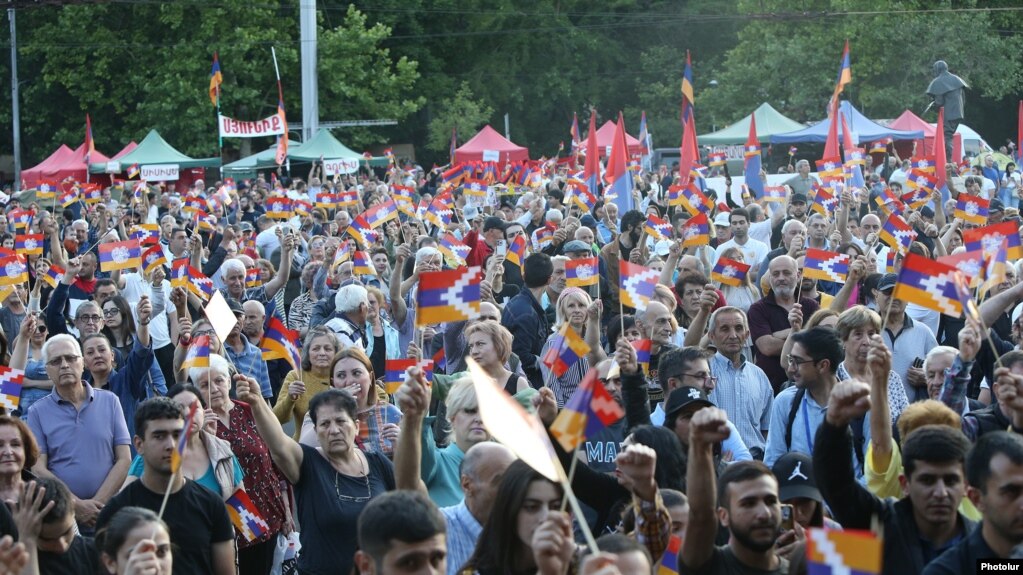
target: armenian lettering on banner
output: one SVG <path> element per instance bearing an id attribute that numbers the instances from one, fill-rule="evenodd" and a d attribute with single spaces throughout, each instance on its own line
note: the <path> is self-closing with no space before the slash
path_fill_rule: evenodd
<path id="1" fill-rule="evenodd" d="M 143 165 L 141 168 L 141 179 L 150 182 L 177 181 L 179 178 L 179 166 L 175 164 L 164 164 L 162 165 Z"/>
<path id="2" fill-rule="evenodd" d="M 359 169 L 359 158 L 342 158 L 340 159 L 324 159 L 323 164 L 324 175 L 333 176 L 354 173 Z"/>
<path id="3" fill-rule="evenodd" d="M 264 119 L 250 122 L 233 119 L 222 115 L 219 116 L 219 124 L 220 136 L 224 138 L 252 138 L 275 135 L 280 135 L 285 134 L 286 128 L 278 113 Z"/>

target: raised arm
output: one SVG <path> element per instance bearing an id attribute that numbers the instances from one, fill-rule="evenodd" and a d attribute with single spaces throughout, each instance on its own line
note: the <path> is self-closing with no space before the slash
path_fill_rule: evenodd
<path id="1" fill-rule="evenodd" d="M 681 563 L 685 565 L 687 571 L 698 571 L 712 558 L 718 529 L 716 477 L 713 450 L 714 445 L 726 439 L 730 434 L 727 417 L 724 411 L 715 407 L 707 407 L 695 413 L 690 423 L 690 433 L 687 472 L 686 476 L 688 497 L 690 502 L 689 521 L 679 558 Z"/>
<path id="2" fill-rule="evenodd" d="M 659 277 L 659 283 L 668 287 L 673 287 L 674 274 L 677 268 L 682 252 L 682 239 L 672 243 L 669 247 L 669 253 L 665 260 L 664 266 Z"/>
<path id="3" fill-rule="evenodd" d="M 296 248 L 297 236 L 292 233 L 288 233 L 284 238 L 282 242 L 280 265 L 274 277 L 265 285 L 265 297 L 268 301 L 273 298 L 279 290 L 283 289 L 290 277 L 292 265 L 292 257 Z"/>
<path id="4" fill-rule="evenodd" d="M 857 256 L 850 264 L 846 280 L 838 292 L 829 306 L 829 309 L 838 313 L 842 313 L 849 305 L 849 301 L 853 290 L 867 273 L 867 261 L 865 256 Z"/>
<path id="5" fill-rule="evenodd" d="M 15 339 L 14 347 L 11 353 L 9 367 L 15 369 L 24 370 L 27 364 L 30 344 L 30 339 L 36 328 L 37 320 L 35 314 L 28 314 L 19 327 L 19 331 Z"/>
<path id="6" fill-rule="evenodd" d="M 871 398 L 870 427 L 872 454 L 871 465 L 876 473 L 884 474 L 888 469 L 893 451 L 893 441 L 891 427 L 891 417 L 888 398 L 888 375 L 891 369 L 892 356 L 880 335 L 873 335 L 871 340 L 867 358 L 870 375 Z"/>
<path id="7" fill-rule="evenodd" d="M 1023 282 L 1020 282 L 1008 289 L 994 296 L 987 299 L 980 305 L 979 309 L 983 325 L 990 326 L 994 324 L 999 318 L 1004 313 L 1018 302 L 1023 295 Z"/>
<path id="8" fill-rule="evenodd" d="M 405 381 L 397 395 L 399 406 L 403 414 L 400 424 L 401 429 L 394 453 L 396 489 L 417 491 L 428 495 L 428 491 L 421 477 L 421 462 L 423 450 L 422 429 L 425 415 L 429 409 L 431 398 L 431 392 L 419 368 L 411 367 Z"/>
<path id="9" fill-rule="evenodd" d="M 601 344 L 600 337 L 602 303 L 599 299 L 592 302 L 588 308 L 587 313 L 586 325 L 584 330 L 585 340 L 591 351 L 587 355 L 588 361 L 590 366 L 595 366 L 607 357 Z"/>
<path id="10" fill-rule="evenodd" d="M 259 434 L 268 447 L 273 461 L 281 471 L 287 480 L 294 485 L 301 479 L 301 470 L 304 454 L 300 445 L 286 435 L 267 403 L 263 399 L 260 384 L 253 378 L 237 373 L 234 377 L 238 399 L 247 403 L 251 408 Z"/>
<path id="11" fill-rule="evenodd" d="M 397 247 L 395 264 L 391 271 L 391 278 L 389 284 L 390 301 L 392 318 L 397 326 L 404 325 L 408 311 L 407 306 L 404 300 L 402 286 L 402 270 L 406 261 L 411 255 L 411 250 L 408 245 L 402 244 Z"/>
<path id="12" fill-rule="evenodd" d="M 712 284 L 706 284 L 703 289 L 700 296 L 700 308 L 696 315 L 691 322 L 683 342 L 684 347 L 699 346 L 707 326 L 711 312 L 718 299 L 716 290 Z"/>
<path id="13" fill-rule="evenodd" d="M 781 365 L 786 367 L 790 350 L 794 344 L 793 340 L 793 336 L 801 330 L 804 322 L 801 306 L 797 302 L 789 312 L 788 317 L 791 328 L 790 332 L 784 343 L 780 356 Z"/>

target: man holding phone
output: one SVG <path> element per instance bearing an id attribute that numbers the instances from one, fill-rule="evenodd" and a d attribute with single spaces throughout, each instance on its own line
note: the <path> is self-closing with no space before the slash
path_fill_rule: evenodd
<path id="1" fill-rule="evenodd" d="M 471 248 L 466 258 L 466 262 L 469 267 L 478 266 L 482 267 L 489 256 L 495 252 L 499 242 L 504 242 L 507 223 L 498 216 L 489 216 L 482 220 L 482 231 L 479 227 L 480 221 L 479 217 L 471 221 L 471 227 L 463 237 L 463 243 Z"/>

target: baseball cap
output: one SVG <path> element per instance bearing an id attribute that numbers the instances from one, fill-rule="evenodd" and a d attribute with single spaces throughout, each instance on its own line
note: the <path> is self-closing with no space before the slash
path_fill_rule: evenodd
<path id="1" fill-rule="evenodd" d="M 249 232 L 254 231 L 254 227 L 253 227 L 252 223 L 245 221 L 240 224 L 240 229 L 244 232 Z"/>
<path id="2" fill-rule="evenodd" d="M 796 204 L 800 203 L 804 204 L 808 203 L 808 198 L 805 194 L 801 193 L 793 193 L 790 198 L 790 204 Z"/>
<path id="3" fill-rule="evenodd" d="M 989 208 L 988 209 L 989 213 L 996 211 L 1004 211 L 1004 205 L 1001 200 L 997 199 L 992 199 L 989 204 Z"/>
<path id="4" fill-rule="evenodd" d="M 564 253 L 579 252 L 591 252 L 592 248 L 584 242 L 580 240 L 573 240 L 568 242 L 564 246 L 563 251 Z"/>
<path id="5" fill-rule="evenodd" d="M 923 206 L 920 211 L 920 214 L 924 217 L 929 219 L 934 218 L 935 214 L 934 210 L 929 206 Z"/>
<path id="6" fill-rule="evenodd" d="M 503 231 L 506 229 L 507 225 L 505 221 L 498 217 L 494 216 L 488 216 L 484 221 L 483 230 L 484 232 L 488 231 L 492 229 L 499 229 Z"/>
<path id="7" fill-rule="evenodd" d="M 233 313 L 238 314 L 244 314 L 244 309 L 241 303 L 237 299 L 229 297 L 230 298 L 226 298 L 226 302 L 229 308 Z"/>
<path id="8" fill-rule="evenodd" d="M 705 407 L 714 407 L 713 403 L 709 401 L 704 391 L 695 387 L 685 386 L 673 390 L 669 395 L 665 405 L 665 414 L 666 418 L 691 405 L 696 404 Z"/>
<path id="9" fill-rule="evenodd" d="M 823 503 L 823 498 L 816 484 L 813 468 L 812 458 L 804 453 L 790 452 L 779 458 L 772 467 L 772 471 L 779 485 L 779 499 L 784 502 L 797 498 L 808 498 Z"/>
<path id="10" fill-rule="evenodd" d="M 713 222 L 715 226 L 728 226 L 730 225 L 728 212 L 719 212 L 715 217 Z"/>
<path id="11" fill-rule="evenodd" d="M 588 227 L 596 227 L 597 223 L 596 219 L 590 214 L 584 214 L 580 219 L 581 225 Z"/>
<path id="12" fill-rule="evenodd" d="M 893 289 L 896 285 L 897 281 L 897 275 L 893 273 L 885 273 L 880 279 L 877 284 L 876 289 L 882 292 Z"/>

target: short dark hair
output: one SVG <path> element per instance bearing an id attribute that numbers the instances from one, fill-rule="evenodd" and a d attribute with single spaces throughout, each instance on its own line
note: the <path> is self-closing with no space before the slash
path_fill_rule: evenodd
<path id="1" fill-rule="evenodd" d="M 619 339 L 624 336 L 625 332 L 636 326 L 636 320 L 634 315 L 630 314 L 614 315 L 607 326 L 607 339 L 612 350 L 613 350 Z"/>
<path id="2" fill-rule="evenodd" d="M 112 286 L 116 289 L 117 285 L 112 278 L 100 278 L 95 281 L 94 290 L 101 287 Z"/>
<path id="3" fill-rule="evenodd" d="M 148 422 L 156 420 L 173 419 L 184 419 L 184 410 L 178 403 L 167 397 L 154 397 L 144 401 L 137 406 L 134 417 L 135 421 L 135 432 L 136 436 L 145 439 L 145 434 Z"/>
<path id="4" fill-rule="evenodd" d="M 971 446 L 969 441 L 960 429 L 950 427 L 946 425 L 936 425 L 932 424 L 922 426 L 911 432 L 904 440 L 901 446 L 904 471 L 907 478 L 911 478 L 916 466 L 917 462 L 940 463 L 963 462 Z"/>
<path id="5" fill-rule="evenodd" d="M 396 540 L 407 543 L 415 543 L 424 541 L 438 534 L 446 534 L 446 524 L 443 516 L 435 504 L 423 494 L 412 491 L 391 491 L 374 498 L 365 506 L 358 519 L 357 534 L 359 547 L 379 564 L 389 549 L 392 541 Z"/>
<path id="6" fill-rule="evenodd" d="M 967 480 L 970 485 L 985 493 L 987 488 L 986 484 L 991 474 L 990 462 L 997 454 L 1004 454 L 1013 463 L 1017 465 L 1023 465 L 1023 438 L 1016 434 L 1003 431 L 988 432 L 981 436 L 966 456 L 966 470 Z"/>
<path id="7" fill-rule="evenodd" d="M 599 537 L 596 541 L 598 549 L 602 552 L 621 554 L 633 552 L 638 552 L 644 555 L 651 564 L 653 560 L 646 546 L 639 543 L 635 538 L 619 533 L 609 533 Z"/>
<path id="8" fill-rule="evenodd" d="M 799 343 L 807 352 L 815 362 L 825 360 L 829 360 L 829 373 L 836 374 L 839 365 L 844 359 L 844 347 L 837 331 L 831 327 L 823 326 L 816 326 L 792 335 L 792 343 Z"/>
<path id="9" fill-rule="evenodd" d="M 729 508 L 730 501 L 730 497 L 728 489 L 731 484 L 741 482 L 753 480 L 765 476 L 775 477 L 770 468 L 760 461 L 753 460 L 751 461 L 741 461 L 730 464 L 720 476 L 718 480 L 717 499 L 718 507 Z"/>
<path id="10" fill-rule="evenodd" d="M 730 224 L 733 217 L 738 216 L 744 217 L 748 223 L 751 219 L 747 210 L 743 208 L 737 208 L 730 211 L 728 215 L 728 220 Z"/>
<path id="11" fill-rule="evenodd" d="M 1013 350 L 1001 356 L 1001 365 L 1011 370 L 1014 366 L 1023 362 L 1023 351 L 1019 350 Z"/>
<path id="12" fill-rule="evenodd" d="M 691 363 L 700 359 L 705 359 L 709 356 L 704 349 L 694 346 L 689 346 L 680 348 L 672 348 L 660 354 L 659 361 L 657 368 L 657 376 L 658 382 L 667 394 L 667 389 L 668 379 L 672 377 L 678 378 L 680 375 L 688 370 Z"/>
<path id="13" fill-rule="evenodd" d="M 638 210 L 633 209 L 626 212 L 622 215 L 620 228 L 622 232 L 624 232 L 637 225 L 642 225 L 646 220 L 646 215 Z"/>
<path id="14" fill-rule="evenodd" d="M 548 284 L 553 274 L 553 265 L 549 255 L 542 253 L 533 253 L 526 257 L 523 267 L 523 280 L 526 287 L 531 289 L 542 287 Z"/>
<path id="15" fill-rule="evenodd" d="M 315 427 L 318 422 L 318 411 L 320 407 L 327 406 L 331 406 L 346 412 L 354 422 L 357 418 L 357 402 L 350 392 L 346 390 L 336 389 L 329 389 L 315 395 L 309 402 L 308 412 Z M 371 388 L 370 393 L 375 393 Z"/>
<path id="16" fill-rule="evenodd" d="M 691 273 L 684 276 L 680 276 L 675 282 L 676 293 L 681 297 L 684 291 L 684 286 L 689 285 L 698 285 L 702 287 L 710 283 L 707 277 L 698 273 Z"/>
<path id="17" fill-rule="evenodd" d="M 40 508 L 44 507 L 51 501 L 55 504 L 43 518 L 43 523 L 51 524 L 62 520 L 70 515 L 74 516 L 74 498 L 64 483 L 54 478 L 39 477 L 34 480 L 38 488 L 43 488 L 45 492 L 42 497 Z"/>
<path id="18" fill-rule="evenodd" d="M 173 398 L 178 395 L 185 392 L 190 392 L 195 395 L 203 409 L 207 407 L 204 396 L 198 387 L 190 383 L 178 383 L 171 387 L 167 392 L 166 397 Z"/>

